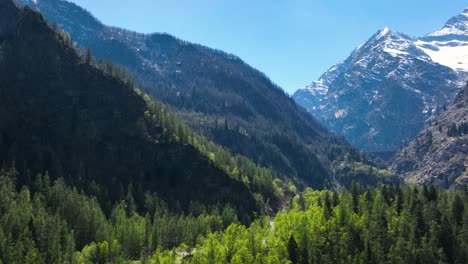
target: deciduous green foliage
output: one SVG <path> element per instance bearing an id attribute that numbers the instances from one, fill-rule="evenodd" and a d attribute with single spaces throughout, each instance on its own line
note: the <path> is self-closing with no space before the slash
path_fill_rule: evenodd
<path id="1" fill-rule="evenodd" d="M 231 247 L 232 226 L 217 236 L 229 253 L 222 263 L 233 256 L 232 263 L 289 263 L 337 263 L 467 263 L 468 246 L 466 234 L 468 226 L 468 214 L 466 208 L 468 201 L 467 191 L 444 190 L 433 188 L 421 188 L 401 186 L 385 186 L 365 191 L 355 186 L 352 192 L 345 192 L 338 195 L 325 191 L 319 192 L 308 189 L 301 199 L 294 199 L 291 210 L 278 213 L 272 224 L 263 226 L 256 223 L 241 233 L 244 239 L 243 246 Z M 258 231 L 259 226 L 264 230 L 263 235 L 256 237 L 259 247 L 254 251 L 243 251 L 241 248 L 250 246 L 247 238 Z M 192 250 L 195 259 L 199 253 L 211 245 L 206 241 Z M 187 259 L 187 263 L 195 263 L 191 259 Z M 242 237 L 236 239 L 242 242 Z"/>
<path id="2" fill-rule="evenodd" d="M 165 250 L 184 244 L 188 247 L 194 247 L 198 239 L 220 230 L 229 225 L 238 222 L 231 206 L 220 208 L 216 207 L 209 211 L 203 206 L 196 206 L 202 210 L 196 214 L 176 214 L 169 211 L 163 202 L 158 200 L 154 194 L 146 194 L 148 214 L 144 217 L 139 215 L 131 204 L 133 196 L 116 204 L 109 218 L 105 215 L 96 199 L 86 196 L 75 189 L 67 187 L 61 179 L 51 182 L 48 175 L 39 175 L 32 189 L 33 195 L 28 187 L 22 187 L 19 192 L 15 183 L 15 170 L 0 170 L 0 263 L 126 263 L 125 260 L 149 257 L 158 251 Z"/>
<path id="3" fill-rule="evenodd" d="M 127 263 L 131 260 L 138 260 L 142 263 L 400 263 L 468 263 L 468 249 L 468 191 L 445 190 L 433 187 L 384 186 L 366 190 L 358 185 L 353 185 L 352 191 L 339 193 L 309 190 L 294 198 L 289 209 L 279 212 L 273 220 L 266 216 L 260 217 L 247 227 L 237 222 L 231 207 L 207 209 L 194 204 L 191 210 L 197 213 L 187 215 L 171 213 L 154 194 L 145 194 L 147 215 L 140 216 L 131 205 L 133 199 L 129 198 L 114 205 L 110 216 L 106 217 L 96 199 L 88 197 L 74 189 L 67 187 L 61 179 L 51 183 L 48 174 L 38 176 L 33 188 L 15 186 L 15 170 L 1 170 L 0 175 L 0 259 L 2 263 Z"/>

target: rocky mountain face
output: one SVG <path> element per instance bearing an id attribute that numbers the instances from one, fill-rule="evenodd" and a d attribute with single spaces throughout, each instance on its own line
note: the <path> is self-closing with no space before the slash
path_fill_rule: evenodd
<path id="1" fill-rule="evenodd" d="M 106 59 L 123 66 L 136 77 L 136 82 L 149 93 L 169 106 L 194 129 L 202 133 L 215 142 L 227 148 L 233 153 L 245 156 L 264 166 L 271 168 L 285 177 L 298 179 L 316 188 L 321 188 L 332 185 L 342 176 L 343 164 L 351 165 L 358 162 L 373 166 L 366 156 L 350 146 L 344 139 L 337 137 L 331 133 L 263 74 L 252 68 L 235 56 L 181 40 L 166 34 L 153 34 L 145 35 L 103 25 L 88 12 L 70 2 L 61 0 L 19 0 L 19 2 L 40 10 L 51 24 L 56 22 L 58 26 L 69 32 L 79 47 L 91 47 L 95 56 L 99 59 Z"/>
<path id="2" fill-rule="evenodd" d="M 67 183 L 98 197 L 109 208 L 114 202 L 122 200 L 133 189 L 137 206 L 143 206 L 145 192 L 157 192 L 159 197 L 167 201 L 171 207 L 188 208 L 189 203 L 217 204 L 233 204 L 239 211 L 250 213 L 256 209 L 256 202 L 251 192 L 242 182 L 233 179 L 204 156 L 194 146 L 167 140 L 163 132 L 164 128 L 150 121 L 145 115 L 149 108 L 144 99 L 125 83 L 84 62 L 62 36 L 53 31 L 40 14 L 27 7 L 19 9 L 10 1 L 1 0 L 0 6 L 0 160 L 4 165 L 12 164 L 18 171 L 19 185 L 34 183 L 34 176 L 47 171 L 51 178 L 64 177 Z"/>
<path id="3" fill-rule="evenodd" d="M 435 184 L 443 186 L 447 188 L 461 186 L 468 183 L 468 86 L 465 86 L 459 93 L 454 100 L 443 113 L 431 119 L 428 125 L 417 135 L 416 139 L 411 142 L 400 151 L 393 159 L 390 168 L 397 173 L 403 175 L 406 181 L 417 184 Z"/>
<path id="4" fill-rule="evenodd" d="M 468 8 L 462 13 L 449 20 L 442 30 L 418 38 L 395 32 L 387 28 L 380 30 L 364 43 L 358 47 L 344 60 L 331 68 L 308 86 L 295 92 L 293 98 L 321 121 L 332 131 L 343 136 L 356 147 L 369 152 L 392 152 L 397 150 L 408 141 L 414 138 L 429 118 L 436 114 L 453 99 L 468 69 Z"/>

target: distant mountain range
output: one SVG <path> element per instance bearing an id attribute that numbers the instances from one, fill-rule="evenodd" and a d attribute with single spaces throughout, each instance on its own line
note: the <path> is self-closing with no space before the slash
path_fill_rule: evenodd
<path id="1" fill-rule="evenodd" d="M 321 121 L 332 131 L 343 136 L 356 147 L 369 152 L 395 152 L 408 141 L 412 140 L 423 127 L 428 119 L 440 112 L 444 105 L 448 104 L 459 90 L 464 77 L 468 71 L 468 9 L 465 9 L 462 13 L 450 19 L 441 30 L 422 37 L 412 37 L 386 28 L 378 31 L 368 40 L 355 49 L 345 60 L 332 67 L 319 78 L 308 86 L 295 92 L 293 98 Z"/>
<path id="2" fill-rule="evenodd" d="M 51 24 L 55 23 L 69 33 L 80 48 L 91 47 L 96 59 L 105 59 L 121 65 L 136 77 L 136 82 L 150 94 L 165 103 L 193 128 L 218 144 L 224 146 L 233 153 L 243 155 L 262 165 L 272 169 L 284 177 L 302 182 L 316 188 L 329 187 L 339 183 L 365 179 L 366 184 L 379 181 L 374 172 L 381 170 L 360 170 L 358 174 L 349 172 L 361 165 L 371 167 L 376 166 L 367 156 L 349 145 L 345 140 L 331 133 L 262 73 L 246 64 L 236 56 L 187 42 L 166 34 L 157 33 L 146 35 L 104 25 L 84 9 L 70 2 L 61 0 L 19 0 L 18 2 L 40 10 Z"/>
<path id="3" fill-rule="evenodd" d="M 447 108 L 447 110 L 431 119 L 428 125 L 418 134 L 416 138 L 401 150 L 393 159 L 391 165 L 391 169 L 404 177 L 406 181 L 420 185 L 435 184 L 443 186 L 447 188 L 454 187 L 460 187 L 468 183 L 468 86 L 465 86 L 458 94 L 455 99 Z"/>

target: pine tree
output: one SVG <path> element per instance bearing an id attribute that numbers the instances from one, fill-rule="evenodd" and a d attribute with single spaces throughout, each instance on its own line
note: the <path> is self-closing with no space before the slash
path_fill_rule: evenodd
<path id="1" fill-rule="evenodd" d="M 298 246 L 292 234 L 289 239 L 287 247 L 289 259 L 293 264 L 297 264 L 298 262 Z"/>
<path id="2" fill-rule="evenodd" d="M 90 64 L 88 65 L 93 65 L 94 63 L 94 59 L 92 53 L 92 51 L 90 47 L 88 47 L 86 48 L 85 57 L 85 63 Z"/>

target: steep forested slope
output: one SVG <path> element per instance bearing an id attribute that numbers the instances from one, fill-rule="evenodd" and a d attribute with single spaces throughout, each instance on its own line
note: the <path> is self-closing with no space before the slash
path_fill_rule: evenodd
<path id="1" fill-rule="evenodd" d="M 228 148 L 234 153 L 243 155 L 288 177 L 297 178 L 316 188 L 331 186 L 344 175 L 342 168 L 336 168 L 344 163 L 352 167 L 355 162 L 369 163 L 364 155 L 351 147 L 342 139 L 330 133 L 263 74 L 252 68 L 235 56 L 183 41 L 166 34 L 155 34 L 145 35 L 103 25 L 88 12 L 70 2 L 59 0 L 42 0 L 36 1 L 22 0 L 21 2 L 41 10 L 50 23 L 54 23 L 70 33 L 73 39 L 77 41 L 78 47 L 91 47 L 96 57 L 106 59 L 124 66 L 135 75 L 137 83 L 144 87 L 146 91 L 168 105 L 193 128 L 202 133 L 215 142 Z M 375 179 L 371 176 L 365 179 L 371 179 L 369 183 L 374 183 Z"/>
<path id="2" fill-rule="evenodd" d="M 253 194 L 243 182 L 233 179 L 226 171 L 200 152 L 195 146 L 172 139 L 164 132 L 171 128 L 152 121 L 149 115 L 150 109 L 144 99 L 134 91 L 133 87 L 119 79 L 111 76 L 83 61 L 67 43 L 66 39 L 52 30 L 41 15 L 28 8 L 18 9 L 9 1 L 1 0 L 0 6 L 0 160 L 6 165 L 13 165 L 19 170 L 19 184 L 32 184 L 35 174 L 47 172 L 54 178 L 63 176 L 67 183 L 94 195 L 106 202 L 105 209 L 109 210 L 113 203 L 133 191 L 138 206 L 143 207 L 145 192 L 156 192 L 174 208 L 188 208 L 190 204 L 202 203 L 211 205 L 230 203 L 242 212 L 247 213 L 257 210 Z"/>
<path id="3" fill-rule="evenodd" d="M 419 133 L 415 139 L 406 146 L 394 157 L 390 168 L 397 173 L 401 174 L 409 182 L 419 184 L 437 184 L 447 188 L 452 187 L 460 187 L 468 183 L 468 86 L 465 86 L 443 113 L 430 120 L 430 123 Z"/>

